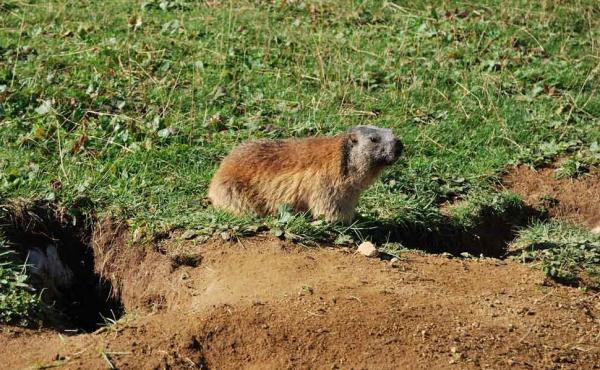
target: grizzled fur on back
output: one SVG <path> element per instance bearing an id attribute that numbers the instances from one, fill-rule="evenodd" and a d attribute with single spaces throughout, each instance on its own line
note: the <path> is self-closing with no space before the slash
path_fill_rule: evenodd
<path id="1" fill-rule="evenodd" d="M 310 211 L 314 217 L 324 216 L 329 221 L 350 222 L 354 215 L 354 210 L 362 191 L 371 184 L 386 166 L 394 162 L 402 149 L 402 144 L 396 139 L 391 131 L 371 126 L 357 126 L 348 132 L 335 136 L 270 141 L 264 140 L 246 142 L 235 149 L 223 160 L 211 182 L 208 195 L 214 206 L 238 214 L 249 212 L 254 212 L 260 215 L 275 214 L 281 205 L 289 204 L 297 211 Z"/>

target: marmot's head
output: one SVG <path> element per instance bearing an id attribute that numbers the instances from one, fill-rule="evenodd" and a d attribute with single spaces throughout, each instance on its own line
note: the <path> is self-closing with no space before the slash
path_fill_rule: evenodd
<path id="1" fill-rule="evenodd" d="M 403 150 L 403 145 L 390 129 L 386 129 L 368 125 L 359 125 L 349 130 L 349 139 L 347 151 L 350 166 L 363 169 L 374 169 L 389 165 L 395 162 Z"/>

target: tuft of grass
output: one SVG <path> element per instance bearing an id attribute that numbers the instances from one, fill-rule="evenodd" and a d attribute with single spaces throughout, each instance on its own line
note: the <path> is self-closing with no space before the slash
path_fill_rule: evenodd
<path id="1" fill-rule="evenodd" d="M 564 178 L 575 178 L 589 173 L 590 169 L 596 166 L 600 165 L 600 146 L 598 142 L 594 142 L 587 148 L 582 148 L 567 158 L 560 161 L 558 168 L 555 171 L 555 177 L 559 179 Z"/>
<path id="2" fill-rule="evenodd" d="M 25 273 L 25 266 L 19 263 L 13 252 L 8 246 L 5 241 L 0 238 L 0 323 L 9 323 L 27 326 L 33 323 L 41 307 L 39 296 L 28 283 L 28 277 Z"/>
<path id="3" fill-rule="evenodd" d="M 272 234 L 280 238 L 305 244 L 314 245 L 318 242 L 327 241 L 332 241 L 338 233 L 336 225 L 328 223 L 323 220 L 311 220 L 309 213 L 297 213 L 288 205 L 282 205 L 278 211 L 278 216 L 275 218 L 271 218 L 267 224 Z M 350 239 L 345 242 L 351 242 Z"/>
<path id="4" fill-rule="evenodd" d="M 585 228 L 554 220 L 546 222 L 538 222 L 520 231 L 517 239 L 512 246 L 514 256 L 524 262 L 539 266 L 546 275 L 559 281 L 571 283 L 577 282 L 596 288 L 600 288 L 600 235 L 594 234 Z"/>
<path id="5" fill-rule="evenodd" d="M 486 191 L 473 192 L 464 200 L 449 208 L 449 213 L 450 219 L 455 225 L 467 228 L 471 228 L 477 225 L 478 223 L 487 218 L 492 218 L 498 221 L 512 221 L 514 224 L 514 217 L 529 217 L 528 213 L 522 199 L 516 194 L 506 190 L 497 193 Z"/>

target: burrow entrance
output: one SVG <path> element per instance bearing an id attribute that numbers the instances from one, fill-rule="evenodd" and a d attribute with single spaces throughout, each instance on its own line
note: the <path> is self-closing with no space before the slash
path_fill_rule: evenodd
<path id="1" fill-rule="evenodd" d="M 502 259 L 508 256 L 509 245 L 516 239 L 519 230 L 529 225 L 534 221 L 547 219 L 547 214 L 542 210 L 532 207 L 521 202 L 514 202 L 514 204 L 508 204 L 500 209 L 496 209 L 493 205 L 481 205 L 478 213 L 472 216 L 469 223 L 458 223 L 454 217 L 443 212 L 428 219 L 419 219 L 409 222 L 398 223 L 391 221 L 365 218 L 361 220 L 360 228 L 355 231 L 360 239 L 368 239 L 378 244 L 399 243 L 405 247 L 435 254 L 448 253 L 455 255 L 466 253 L 476 256 L 483 256 Z"/>
<path id="2" fill-rule="evenodd" d="M 123 305 L 113 291 L 111 284 L 94 271 L 94 253 L 91 247 L 92 221 L 74 212 L 70 215 L 49 204 L 16 203 L 3 207 L 0 216 L 0 227 L 4 236 L 26 267 L 32 285 L 40 295 L 43 305 L 40 319 L 43 324 L 61 330 L 89 332 L 120 318 L 124 313 Z"/>

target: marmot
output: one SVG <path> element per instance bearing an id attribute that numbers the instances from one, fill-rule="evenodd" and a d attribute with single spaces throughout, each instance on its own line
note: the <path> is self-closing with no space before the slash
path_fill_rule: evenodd
<path id="1" fill-rule="evenodd" d="M 240 214 L 253 211 L 260 215 L 276 214 L 281 205 L 288 204 L 297 212 L 310 211 L 314 218 L 322 216 L 328 221 L 350 223 L 354 216 L 354 211 L 360 195 L 377 177 L 385 167 L 394 163 L 403 150 L 402 142 L 394 136 L 392 130 L 361 124 L 338 136 L 313 137 L 300 139 L 250 141 L 242 144 L 225 157 L 210 184 L 208 196 L 214 207 Z"/>

